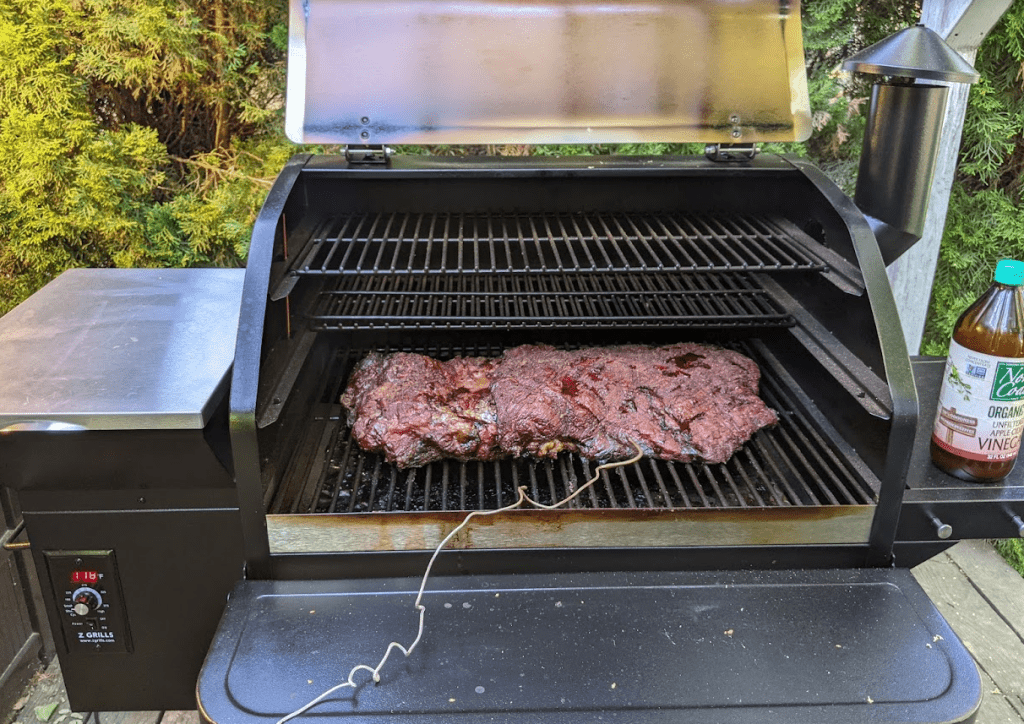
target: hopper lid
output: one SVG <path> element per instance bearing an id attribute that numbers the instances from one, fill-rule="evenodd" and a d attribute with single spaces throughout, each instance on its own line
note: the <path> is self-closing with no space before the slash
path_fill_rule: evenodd
<path id="1" fill-rule="evenodd" d="M 120 269 L 67 270 L 0 320 L 0 434 L 22 430 L 80 430 L 203 429 L 227 391 L 234 354 L 244 269 Z"/>

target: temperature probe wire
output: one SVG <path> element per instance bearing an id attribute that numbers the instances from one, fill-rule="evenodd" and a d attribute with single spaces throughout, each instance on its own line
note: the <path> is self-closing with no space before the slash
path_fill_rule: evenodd
<path id="1" fill-rule="evenodd" d="M 380 662 L 374 667 L 364 664 L 358 664 L 351 669 L 346 680 L 324 692 L 303 706 L 279 719 L 275 724 L 284 724 L 292 719 L 301 715 L 324 700 L 332 694 L 346 687 L 357 688 L 358 684 L 353 679 L 356 673 L 364 670 L 370 673 L 373 681 L 378 684 L 381 680 L 380 672 L 396 648 L 409 658 L 423 637 L 426 607 L 421 603 L 434 562 L 446 545 L 476 517 L 494 515 L 510 511 L 521 507 L 525 502 L 538 509 L 549 510 L 556 509 L 570 502 L 599 480 L 602 471 L 613 468 L 631 465 L 642 459 L 644 452 L 635 441 L 631 443 L 638 450 L 636 455 L 626 460 L 601 464 L 596 468 L 593 476 L 569 496 L 558 502 L 550 505 L 543 504 L 533 500 L 526 493 L 526 486 L 519 486 L 518 491 L 518 499 L 513 503 L 498 509 L 470 512 L 435 548 L 429 560 L 422 578 L 413 607 L 418 613 L 418 632 L 412 643 L 407 647 L 395 641 L 390 642 Z"/>

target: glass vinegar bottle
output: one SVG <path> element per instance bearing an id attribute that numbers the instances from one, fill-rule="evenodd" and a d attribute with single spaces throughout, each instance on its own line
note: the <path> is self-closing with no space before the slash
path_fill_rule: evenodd
<path id="1" fill-rule="evenodd" d="M 941 388 L 931 443 L 931 456 L 934 464 L 951 475 L 972 482 L 991 483 L 1002 479 L 1014 468 L 1024 425 L 1024 276 L 1024 262 L 1003 259 L 997 265 L 993 283 L 960 317 L 955 325 Z"/>

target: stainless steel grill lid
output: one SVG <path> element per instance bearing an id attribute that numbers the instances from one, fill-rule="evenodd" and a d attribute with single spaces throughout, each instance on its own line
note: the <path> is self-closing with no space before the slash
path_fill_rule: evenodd
<path id="1" fill-rule="evenodd" d="M 811 130 L 798 0 L 467 0 L 451 3 L 434 0 L 291 0 L 286 131 L 298 143 L 382 144 L 387 143 L 488 143 L 711 142 L 732 143 L 805 140 Z"/>

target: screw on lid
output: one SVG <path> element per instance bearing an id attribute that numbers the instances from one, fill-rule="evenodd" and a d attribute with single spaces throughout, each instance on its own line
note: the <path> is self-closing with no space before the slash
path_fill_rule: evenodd
<path id="1" fill-rule="evenodd" d="M 1000 260 L 997 264 L 994 276 L 994 281 L 1001 284 L 1017 286 L 1024 284 L 1024 262 L 1013 260 Z"/>

